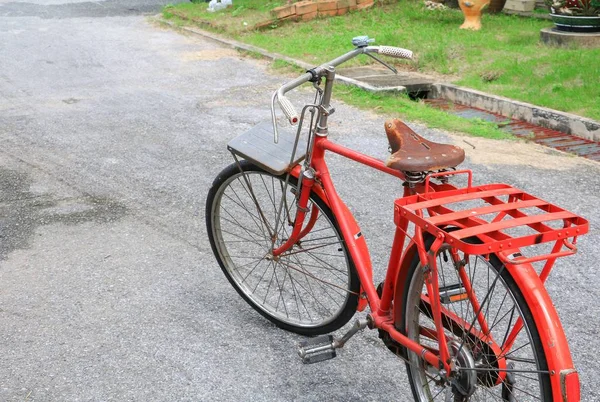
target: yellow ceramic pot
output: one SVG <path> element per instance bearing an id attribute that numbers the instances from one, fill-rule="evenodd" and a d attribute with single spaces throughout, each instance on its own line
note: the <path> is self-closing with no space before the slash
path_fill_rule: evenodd
<path id="1" fill-rule="evenodd" d="M 464 23 L 459 27 L 462 29 L 466 29 L 477 30 L 481 29 L 481 16 L 483 9 L 489 5 L 490 0 L 459 0 L 459 5 L 465 17 Z"/>

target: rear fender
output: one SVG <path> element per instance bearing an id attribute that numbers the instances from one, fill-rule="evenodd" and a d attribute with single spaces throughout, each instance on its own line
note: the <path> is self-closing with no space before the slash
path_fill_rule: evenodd
<path id="1" fill-rule="evenodd" d="M 414 258 L 418 258 L 418 250 L 416 244 L 411 240 L 401 258 L 400 264 L 395 282 L 394 295 L 393 311 L 392 311 L 394 323 L 400 323 L 402 319 L 402 309 L 404 302 L 403 297 L 404 293 L 404 289 L 408 284 L 408 279 L 409 269 Z M 397 324 L 396 326 L 397 330 L 399 327 Z"/>
<path id="2" fill-rule="evenodd" d="M 543 283 L 531 264 L 507 264 L 506 268 L 521 290 L 526 302 L 530 309 L 535 323 L 539 333 L 549 369 L 553 395 L 555 401 L 579 401 L 579 380 L 571 356 L 567 340 L 557 312 Z M 566 372 L 568 376 L 568 382 L 560 378 L 565 376 Z"/>
<path id="3" fill-rule="evenodd" d="M 579 401 L 580 386 L 577 372 L 574 367 L 567 340 L 558 315 L 542 281 L 531 264 L 507 264 L 506 268 L 522 292 L 525 300 L 530 309 L 537 329 L 539 333 L 550 373 L 551 386 L 555 401 Z M 408 271 L 413 260 L 418 257 L 417 246 L 411 241 L 402 257 L 398 274 L 395 284 L 393 310 L 394 323 L 399 323 L 402 318 L 402 309 L 404 289 L 408 284 Z"/>

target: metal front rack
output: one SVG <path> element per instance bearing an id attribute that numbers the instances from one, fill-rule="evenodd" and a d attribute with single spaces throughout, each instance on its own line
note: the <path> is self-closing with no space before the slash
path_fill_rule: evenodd
<path id="1" fill-rule="evenodd" d="M 447 185 L 441 187 L 444 191 L 432 191 L 428 182 L 425 192 L 395 200 L 395 224 L 400 225 L 402 220 L 408 220 L 423 230 L 437 237 L 443 237 L 445 242 L 468 254 L 483 255 L 496 252 L 505 264 L 528 263 L 545 260 L 551 260 L 575 253 L 577 237 L 588 232 L 589 228 L 588 221 L 577 215 L 506 184 L 490 184 L 472 187 L 469 177 L 469 185 L 464 188 L 452 188 Z M 519 248 L 555 242 L 552 250 L 527 258 L 518 253 Z M 478 238 L 477 243 L 473 243 L 473 238 Z"/>
<path id="2" fill-rule="evenodd" d="M 259 124 L 246 132 L 228 142 L 228 150 L 236 155 L 251 161 L 260 167 L 276 175 L 280 175 L 287 172 L 294 166 L 304 159 L 306 152 L 306 142 L 298 138 L 297 134 L 288 131 L 282 130 L 280 134 L 280 140 L 277 144 L 273 142 L 273 130 L 271 122 L 266 121 Z"/>

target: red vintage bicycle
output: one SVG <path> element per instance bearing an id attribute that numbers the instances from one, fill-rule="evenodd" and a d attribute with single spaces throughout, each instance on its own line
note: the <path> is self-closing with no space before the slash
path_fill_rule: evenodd
<path id="1" fill-rule="evenodd" d="M 275 92 L 271 107 L 274 122 L 260 124 L 227 145 L 236 161 L 219 174 L 209 192 L 206 209 L 206 222 L 212 249 L 223 272 L 240 295 L 258 312 L 283 329 L 312 337 L 300 344 L 299 355 L 308 364 L 332 358 L 351 336 L 363 328 L 378 329 L 380 338 L 395 355 L 405 360 L 415 401 L 465 401 L 486 400 L 519 401 L 579 401 L 579 380 L 559 318 L 543 285 L 557 258 L 575 253 L 577 237 L 588 232 L 587 220 L 507 184 L 473 185 L 471 170 L 455 170 L 465 157 L 463 150 L 453 145 L 434 143 L 423 138 L 397 119 L 384 123 L 392 154 L 386 163 L 329 141 L 328 118 L 334 111 L 330 104 L 336 66 L 365 53 L 383 63 L 374 54 L 410 59 L 412 52 L 399 48 L 371 45 L 367 37 L 354 38 L 355 49 L 298 77 Z M 335 153 L 400 179 L 403 195 L 394 202 L 395 234 L 385 280 L 375 287 L 368 248 L 357 221 L 336 192 L 326 161 L 327 153 Z M 316 88 L 315 102 L 304 106 L 298 115 L 285 93 L 309 81 Z M 276 99 L 291 124 L 299 123 L 296 133 L 279 133 L 274 110 Z M 327 334 L 344 326 L 356 312 L 370 308 L 340 339 Z M 465 186 L 453 186 L 448 181 L 464 178 Z M 302 139 L 302 126 L 308 127 L 306 139 Z"/>

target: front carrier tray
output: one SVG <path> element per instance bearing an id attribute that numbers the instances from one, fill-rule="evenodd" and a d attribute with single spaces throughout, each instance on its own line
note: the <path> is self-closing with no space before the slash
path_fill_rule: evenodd
<path id="1" fill-rule="evenodd" d="M 235 138 L 228 143 L 228 150 L 238 156 L 251 161 L 262 168 L 275 175 L 280 175 L 284 173 L 304 159 L 307 143 L 300 138 L 293 160 L 292 155 L 296 134 L 282 129 L 278 130 L 279 134 L 279 140 L 277 144 L 274 141 L 273 127 L 271 121 L 265 121 L 257 125 L 248 131 Z"/>
<path id="2" fill-rule="evenodd" d="M 491 184 L 461 188 L 453 188 L 447 185 L 438 187 L 444 191 L 434 191 L 428 182 L 423 193 L 401 198 L 395 201 L 395 222 L 399 227 L 408 220 L 426 232 L 438 237 L 443 237 L 444 242 L 469 254 L 485 255 L 496 252 L 505 263 L 526 263 L 557 258 L 575 253 L 577 237 L 588 232 L 589 228 L 588 221 L 579 216 L 506 184 Z M 553 248 L 529 257 L 524 257 L 519 253 L 519 248 L 554 242 Z M 534 247 L 531 251 L 535 253 L 540 251 Z M 473 238 L 478 238 L 474 245 Z M 456 229 L 446 230 L 451 227 Z"/>

